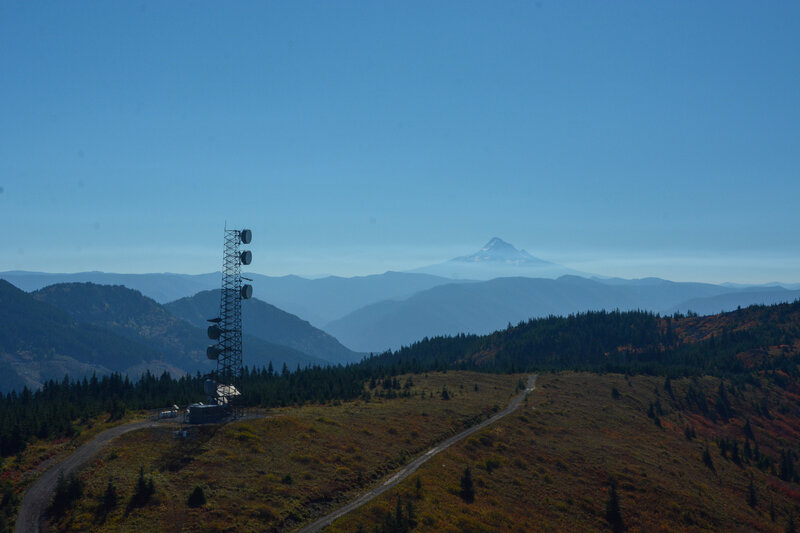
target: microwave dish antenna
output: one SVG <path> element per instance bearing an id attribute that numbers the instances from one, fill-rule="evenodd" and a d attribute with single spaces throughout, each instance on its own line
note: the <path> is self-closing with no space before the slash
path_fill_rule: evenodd
<path id="1" fill-rule="evenodd" d="M 208 320 L 212 324 L 207 328 L 208 337 L 216 343 L 207 347 L 207 358 L 216 361 L 216 368 L 204 383 L 204 392 L 209 398 L 210 405 L 197 404 L 194 410 L 197 416 L 193 416 L 192 405 L 189 409 L 189 421 L 203 422 L 228 416 L 239 417 L 242 411 L 241 398 L 241 380 L 243 371 L 242 358 L 242 321 L 241 308 L 242 300 L 252 297 L 253 291 L 252 285 L 242 283 L 242 279 L 251 280 L 242 276 L 241 265 L 249 265 L 252 260 L 252 253 L 248 250 L 240 250 L 240 244 L 249 244 L 252 239 L 252 232 L 248 229 L 236 230 L 225 227 L 225 231 L 221 294 L 219 316 Z"/>

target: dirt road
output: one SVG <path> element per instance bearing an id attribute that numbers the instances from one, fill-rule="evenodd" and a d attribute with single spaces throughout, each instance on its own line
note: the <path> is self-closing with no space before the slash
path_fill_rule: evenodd
<path id="1" fill-rule="evenodd" d="M 157 425 L 160 421 L 146 420 L 118 426 L 103 432 L 78 448 L 63 461 L 54 465 L 41 475 L 27 491 L 22 499 L 14 533 L 40 533 L 44 525 L 44 513 L 49 503 L 56 486 L 60 471 L 66 476 L 76 472 L 107 444 L 116 438 L 128 432 Z M 443 441 L 416 458 L 373 489 L 363 494 L 359 498 L 323 517 L 311 524 L 300 529 L 297 533 L 309 533 L 319 531 L 340 517 L 366 503 L 395 486 L 417 470 L 424 463 L 453 444 L 497 421 L 517 409 L 526 395 L 535 389 L 536 375 L 529 377 L 526 389 L 512 400 L 506 408 L 491 417 L 468 429 Z M 243 418 L 269 418 L 262 414 L 254 414 Z"/>
<path id="2" fill-rule="evenodd" d="M 363 494 L 355 500 L 319 519 L 311 524 L 297 530 L 296 533 L 316 533 L 332 523 L 337 519 L 367 503 L 388 490 L 392 488 L 412 474 L 423 464 L 440 452 L 446 449 L 455 443 L 496 422 L 517 409 L 527 394 L 535 389 L 536 375 L 531 375 L 529 379 L 525 390 L 514 398 L 505 409 L 476 425 L 469 428 L 464 431 L 445 440 L 425 452 L 393 474 L 379 485 Z"/>
<path id="3" fill-rule="evenodd" d="M 118 426 L 105 431 L 99 434 L 93 439 L 82 445 L 63 461 L 53 466 L 43 473 L 26 492 L 21 503 L 14 533 L 39 533 L 43 525 L 43 516 L 53 494 L 60 472 L 67 476 L 74 473 L 93 457 L 97 452 L 114 439 L 125 433 L 139 429 L 156 425 L 158 421 L 146 420 Z"/>
<path id="4" fill-rule="evenodd" d="M 82 467 L 99 451 L 110 442 L 116 438 L 128 432 L 158 425 L 179 427 L 178 419 L 165 419 L 163 420 L 145 420 L 122 425 L 112 428 L 101 433 L 75 450 L 72 454 L 62 461 L 53 465 L 39 477 L 23 496 L 15 528 L 15 533 L 39 533 L 44 530 L 44 513 L 49 504 L 55 489 L 60 472 L 67 476 L 78 471 Z M 277 415 L 269 415 L 263 412 L 249 412 L 237 420 L 245 420 L 267 418 L 272 418 Z"/>

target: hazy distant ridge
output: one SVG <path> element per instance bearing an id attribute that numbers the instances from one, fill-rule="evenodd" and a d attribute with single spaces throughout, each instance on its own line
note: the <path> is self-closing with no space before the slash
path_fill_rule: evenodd
<path id="1" fill-rule="evenodd" d="M 257 298 L 242 301 L 242 323 L 243 331 L 264 341 L 289 347 L 330 363 L 344 363 L 360 360 L 362 356 L 345 347 L 334 337 L 299 318 Z M 207 320 L 219 315 L 220 289 L 203 291 L 191 297 L 184 298 L 164 305 L 167 311 L 178 317 L 196 326 L 204 328 L 208 325 Z"/>
<path id="2" fill-rule="evenodd" d="M 309 279 L 293 275 L 276 277 L 250 273 L 244 275 L 253 279 L 254 291 L 258 298 L 271 303 L 277 307 L 310 322 L 318 327 L 371 303 L 387 299 L 402 299 L 422 290 L 446 283 L 453 283 L 451 279 L 425 274 L 390 272 L 382 274 L 346 278 L 334 276 L 317 279 Z M 137 291 L 161 304 L 192 296 L 203 291 L 220 288 L 221 273 L 193 275 L 168 273 L 160 274 L 122 274 L 95 272 L 68 274 L 11 271 L 0 273 L 0 278 L 4 278 L 24 291 L 30 292 L 58 283 L 89 282 L 102 285 L 121 285 Z"/>
<path id="3" fill-rule="evenodd" d="M 372 304 L 327 325 L 325 329 L 356 350 L 376 352 L 409 344 L 424 337 L 463 333 L 486 333 L 531 318 L 553 315 L 563 315 L 591 310 L 630 310 L 639 309 L 665 313 L 688 309 L 717 312 L 755 303 L 774 303 L 794 300 L 800 296 L 800 291 L 790 291 L 780 288 L 770 291 L 767 300 L 760 291 L 737 290 L 717 285 L 697 283 L 680 283 L 652 278 L 641 280 L 592 280 L 575 276 L 565 276 L 555 280 L 526 278 L 501 278 L 479 283 L 441 285 L 401 301 L 386 301 Z"/>
<path id="4" fill-rule="evenodd" d="M 67 373 L 73 378 L 116 371 L 136 376 L 147 370 L 158 374 L 165 370 L 174 375 L 211 371 L 215 364 L 206 357 L 205 350 L 209 342 L 205 330 L 173 316 L 162 305 L 127 287 L 79 283 L 57 284 L 29 294 L 0 279 L 0 317 L 5 327 L 0 329 L 0 391 L 23 386 L 38 387 L 47 379 L 61 379 Z M 292 347 L 266 341 L 246 333 L 243 338 L 244 364 L 253 367 L 266 367 L 270 362 L 279 369 L 284 363 L 292 368 L 314 364 L 328 364 L 329 360 L 316 357 Z"/>
<path id="5" fill-rule="evenodd" d="M 539 258 L 495 236 L 476 252 L 409 272 L 390 272 L 367 276 L 308 279 L 293 275 L 277 277 L 249 273 L 257 299 L 271 303 L 247 307 L 245 314 L 245 330 L 262 338 L 326 360 L 339 362 L 357 359 L 355 352 L 376 351 L 412 342 L 426 336 L 466 332 L 485 333 L 518 321 L 549 314 L 565 314 L 593 309 L 643 309 L 663 313 L 688 310 L 708 314 L 756 303 L 774 303 L 793 300 L 800 293 L 778 286 L 747 287 L 730 284 L 676 283 L 656 278 L 635 279 L 597 278 Z M 58 281 L 75 280 L 122 284 L 167 305 L 174 313 L 199 327 L 216 312 L 215 297 L 207 297 L 205 303 L 177 302 L 220 287 L 220 273 L 195 275 L 173 274 L 111 274 L 99 272 L 72 274 L 53 274 L 12 272 L 0 275 L 30 291 Z M 253 324 L 247 318 L 257 307 L 260 319 Z M 282 335 L 291 330 L 290 339 Z"/>

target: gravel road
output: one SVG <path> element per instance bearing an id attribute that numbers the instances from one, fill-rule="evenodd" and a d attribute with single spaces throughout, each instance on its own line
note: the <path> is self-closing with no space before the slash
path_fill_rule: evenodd
<path id="1" fill-rule="evenodd" d="M 22 499 L 14 533 L 39 533 L 44 531 L 45 519 L 45 511 L 48 506 L 61 472 L 66 476 L 75 473 L 106 445 L 116 438 L 128 432 L 157 425 L 160 421 L 146 420 L 122 425 L 106 430 L 78 448 L 64 460 L 54 465 L 41 475 L 27 491 Z M 512 400 L 506 408 L 491 417 L 468 429 L 443 441 L 422 454 L 377 486 L 363 494 L 355 500 L 319 519 L 313 523 L 298 530 L 298 533 L 310 533 L 319 531 L 340 517 L 372 500 L 379 495 L 395 486 L 417 470 L 424 463 L 453 444 L 497 421 L 517 409 L 526 395 L 534 389 L 536 376 L 532 375 L 528 378 L 527 388 Z M 262 418 L 264 415 L 251 415 L 243 418 Z"/>
<path id="2" fill-rule="evenodd" d="M 14 533 L 40 533 L 44 528 L 44 513 L 49 504 L 59 477 L 59 472 L 63 472 L 65 477 L 75 473 L 101 449 L 111 441 L 123 434 L 131 431 L 156 425 L 158 421 L 146 420 L 118 426 L 100 433 L 96 437 L 77 448 L 74 452 L 61 462 L 56 464 L 43 473 L 26 492 L 21 503 Z"/>
<path id="3" fill-rule="evenodd" d="M 297 530 L 296 533 L 316 533 L 331 524 L 339 518 L 365 504 L 381 494 L 394 487 L 416 471 L 420 466 L 440 452 L 446 449 L 457 442 L 494 423 L 517 409 L 527 394 L 534 390 L 537 375 L 531 375 L 529 379 L 525 390 L 513 399 L 506 408 L 487 419 L 443 441 L 425 452 L 393 474 L 374 488 L 366 492 L 353 501 L 310 524 Z"/>

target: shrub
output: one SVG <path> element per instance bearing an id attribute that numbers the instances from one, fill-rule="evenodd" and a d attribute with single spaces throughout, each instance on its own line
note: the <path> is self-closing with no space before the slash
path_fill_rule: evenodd
<path id="1" fill-rule="evenodd" d="M 497 459 L 491 458 L 486 460 L 485 465 L 485 470 L 486 468 L 487 473 L 491 474 L 493 470 L 494 470 L 500 467 L 501 465 L 500 461 Z"/>

